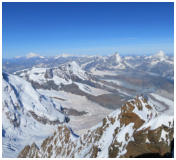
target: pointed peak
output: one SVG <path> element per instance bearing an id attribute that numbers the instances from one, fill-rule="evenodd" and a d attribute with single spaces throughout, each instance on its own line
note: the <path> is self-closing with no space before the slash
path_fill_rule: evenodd
<path id="1" fill-rule="evenodd" d="M 114 52 L 116 53 L 112 56 L 116 58 L 115 59 L 117 63 L 121 62 L 121 58 L 118 52 Z"/>
<path id="2" fill-rule="evenodd" d="M 78 65 L 76 61 L 73 61 L 69 62 L 69 64 L 76 65 Z"/>
<path id="3" fill-rule="evenodd" d="M 74 71 L 80 72 L 84 72 L 80 66 L 76 61 L 71 61 L 73 62 L 69 62 L 68 65 L 69 68 Z"/>
<path id="4" fill-rule="evenodd" d="M 160 50 L 157 54 L 154 55 L 155 57 L 160 58 L 165 57 L 165 55 L 164 51 Z"/>
<path id="5" fill-rule="evenodd" d="M 73 61 L 72 61 L 68 63 L 68 67 L 73 67 L 80 68 L 80 67 L 77 62 Z"/>
<path id="6" fill-rule="evenodd" d="M 26 55 L 26 58 L 38 57 L 39 55 L 32 52 L 30 52 L 30 53 Z"/>

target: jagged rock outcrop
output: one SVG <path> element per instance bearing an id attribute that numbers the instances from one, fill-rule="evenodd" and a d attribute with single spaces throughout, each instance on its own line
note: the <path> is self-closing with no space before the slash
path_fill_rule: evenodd
<path id="1" fill-rule="evenodd" d="M 37 158 L 38 157 L 37 153 L 39 150 L 39 149 L 35 143 L 34 142 L 31 146 L 27 145 L 23 150 L 21 153 L 21 154 L 23 157 L 21 158 L 24 158 L 30 156 L 32 158 L 36 157 Z"/>
<path id="2" fill-rule="evenodd" d="M 173 125 L 173 116 L 162 115 L 157 112 L 151 102 L 147 102 L 147 100 L 142 97 L 138 97 L 129 101 L 122 106 L 120 110 L 115 111 L 105 118 L 103 119 L 102 123 L 100 123 L 96 126 L 92 128 L 85 134 L 78 138 L 74 136 L 69 128 L 65 125 L 60 125 L 53 135 L 44 140 L 40 147 L 27 146 L 23 149 L 19 155 L 19 157 L 80 157 L 78 158 L 85 157 L 91 158 L 102 157 L 110 158 L 121 157 L 136 157 L 144 154 L 151 153 L 157 154 L 162 156 L 168 152 L 170 152 L 171 142 L 173 139 L 173 134 L 174 130 Z"/>
<path id="3" fill-rule="evenodd" d="M 49 78 L 49 79 L 53 78 L 53 72 L 52 68 L 49 68 L 48 70 L 47 68 L 44 76 L 45 78 Z"/>

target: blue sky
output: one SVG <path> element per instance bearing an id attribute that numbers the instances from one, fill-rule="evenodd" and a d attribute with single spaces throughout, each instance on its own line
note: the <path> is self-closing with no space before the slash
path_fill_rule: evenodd
<path id="1" fill-rule="evenodd" d="M 10 58 L 16 56 L 22 56 L 32 52 L 46 56 L 51 56 L 64 53 L 71 54 L 77 54 L 91 55 L 95 54 L 100 55 L 109 55 L 116 51 L 117 51 L 122 55 L 132 55 L 153 54 L 161 50 L 168 54 L 173 54 L 174 50 L 174 3 L 124 3 L 45 3 L 12 3 L 4 2 L 2 12 L 3 19 L 2 24 L 3 58 Z"/>

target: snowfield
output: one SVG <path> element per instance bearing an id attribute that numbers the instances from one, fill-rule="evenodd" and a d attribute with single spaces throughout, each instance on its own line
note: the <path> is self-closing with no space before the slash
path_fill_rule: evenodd
<path id="1" fill-rule="evenodd" d="M 112 110 L 108 109 L 105 108 L 96 103 L 93 102 L 89 100 L 84 96 L 77 95 L 63 91 L 59 91 L 49 90 L 38 89 L 38 91 L 46 96 L 50 97 L 54 97 L 56 98 L 52 98 L 55 104 L 59 105 L 60 104 L 65 108 L 74 109 L 80 112 L 85 112 L 87 113 L 81 116 L 68 116 L 70 117 L 70 121 L 69 123 L 72 128 L 75 132 L 76 133 L 80 135 L 80 134 L 84 133 L 90 128 L 101 121 L 105 116 L 112 112 Z"/>

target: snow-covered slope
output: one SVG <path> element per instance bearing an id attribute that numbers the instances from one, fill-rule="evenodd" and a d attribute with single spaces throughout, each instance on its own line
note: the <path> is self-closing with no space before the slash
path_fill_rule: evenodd
<path id="1" fill-rule="evenodd" d="M 34 142 L 33 145 L 29 145 L 24 148 L 19 155 L 19 157 L 80 157 L 78 158 L 87 157 L 87 158 L 94 157 L 92 158 L 101 157 L 111 158 L 120 157 L 134 157 L 142 155 L 148 153 L 157 153 L 163 155 L 168 152 L 170 152 L 170 145 L 173 138 L 173 126 L 174 116 L 162 114 L 157 112 L 154 105 L 151 102 L 140 96 L 125 103 L 121 108 L 121 110 L 117 110 L 110 114 L 110 115 L 103 119 L 103 121 L 94 127 L 90 129 L 87 133 L 78 138 L 74 138 L 71 132 L 67 126 L 58 127 L 54 134 L 43 141 L 42 145 L 39 147 L 37 147 Z"/>
<path id="2" fill-rule="evenodd" d="M 50 99 L 39 93 L 32 87 L 30 83 L 17 76 L 11 75 L 3 72 L 2 87 L 2 120 L 3 118 L 2 125 L 2 131 L 3 153 L 3 157 L 16 157 L 21 149 L 26 145 L 34 141 L 38 144 L 47 136 L 53 133 L 56 126 L 65 122 L 67 118 L 61 110 L 60 106 L 56 106 L 56 104 Z"/>

